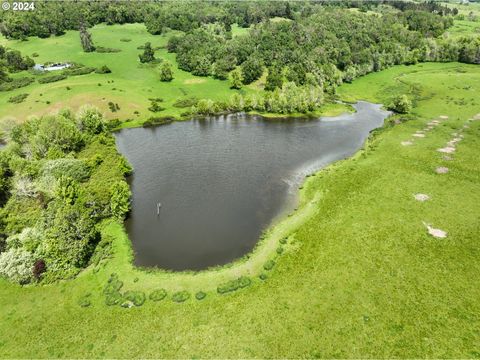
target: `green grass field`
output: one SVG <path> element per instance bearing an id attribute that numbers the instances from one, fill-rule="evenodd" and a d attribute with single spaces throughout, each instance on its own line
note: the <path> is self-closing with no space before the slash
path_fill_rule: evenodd
<path id="1" fill-rule="evenodd" d="M 455 63 L 429 63 L 413 66 L 400 66 L 366 76 L 339 88 L 340 97 L 348 102 L 360 99 L 386 103 L 394 94 L 407 93 L 415 100 L 411 120 L 376 131 L 363 150 L 351 159 L 336 164 L 308 178 L 301 192 L 301 205 L 297 212 L 272 228 L 251 256 L 227 267 L 195 274 L 140 270 L 132 268 L 130 243 L 119 224 L 105 224 L 104 232 L 114 236 L 112 258 L 86 270 L 78 278 L 53 285 L 20 287 L 0 279 L 0 356 L 11 358 L 79 357 L 244 358 L 294 358 L 401 357 L 472 358 L 480 356 L 480 261 L 480 217 L 480 162 L 480 121 L 468 121 L 476 115 L 480 118 L 480 67 Z M 102 291 L 112 271 L 124 282 L 124 290 L 142 290 L 147 294 L 164 287 L 169 296 L 160 302 L 147 301 L 140 307 L 106 306 Z M 229 294 L 218 295 L 215 288 L 223 282 L 244 275 L 252 276 L 252 285 Z M 464 136 L 449 162 L 437 150 L 451 140 L 453 131 Z M 414 138 L 413 134 L 441 116 L 449 116 L 422 138 Z M 438 239 L 429 236 L 423 222 L 448 232 L 447 239 Z M 193 296 L 184 303 L 172 302 L 171 294 L 186 289 Z M 416 193 L 427 193 L 432 199 L 422 203 L 413 198 Z M 263 264 L 274 257 L 276 266 L 267 271 L 262 269 Z M 286 235 L 288 239 L 281 256 L 275 250 Z M 195 300 L 194 294 L 200 290 L 208 294 L 204 300 Z M 448 174 L 435 174 L 437 166 L 447 166 Z M 90 307 L 81 307 L 78 301 L 86 297 L 91 301 Z M 402 146 L 400 142 L 412 140 L 413 146 Z M 267 275 L 266 281 L 258 279 L 260 272 Z"/>
<path id="2" fill-rule="evenodd" d="M 92 37 L 96 46 L 107 47 L 122 50 L 117 53 L 84 53 L 81 47 L 78 31 L 68 31 L 65 35 L 46 39 L 30 38 L 26 41 L 9 41 L 0 36 L 0 44 L 21 51 L 23 55 L 32 56 L 35 52 L 39 56 L 33 58 L 35 62 L 41 64 L 48 62 L 75 62 L 91 67 L 99 67 L 106 65 L 112 70 L 111 74 L 92 74 L 70 77 L 61 81 L 45 84 L 34 83 L 26 87 L 6 92 L 0 92 L 0 122 L 8 118 L 22 120 L 31 115 L 40 115 L 57 111 L 65 107 L 69 107 L 75 110 L 87 102 L 96 106 L 104 113 L 107 119 L 132 120 L 122 125 L 128 127 L 139 126 L 148 118 L 154 116 L 173 116 L 177 118 L 187 109 L 173 106 L 175 101 L 192 97 L 210 99 L 218 101 L 227 101 L 236 91 L 243 94 L 261 92 L 264 86 L 258 82 L 244 87 L 240 90 L 230 89 L 229 82 L 206 77 L 198 77 L 177 68 L 175 54 L 167 52 L 165 47 L 169 38 L 175 31 L 159 36 L 149 34 L 143 24 L 128 24 L 126 25 L 97 25 L 91 29 Z M 173 65 L 174 81 L 167 83 L 160 81 L 158 64 L 140 64 L 138 56 L 143 51 L 136 48 L 150 41 L 153 47 L 161 47 L 154 55 L 158 58 L 170 61 Z M 341 113 L 346 108 L 329 104 L 317 114 L 334 115 Z M 166 110 L 155 113 L 148 110 L 151 104 L 149 98 L 163 98 L 161 105 Z M 24 103 L 14 104 L 8 102 L 8 98 L 25 93 L 30 94 Z M 246 35 L 247 29 L 232 26 L 232 36 Z M 108 102 L 118 103 L 120 110 L 113 112 L 109 109 Z M 30 75 L 25 71 L 14 75 L 18 77 Z"/>
<path id="3" fill-rule="evenodd" d="M 68 107 L 76 109 L 88 101 L 98 107 L 106 114 L 107 118 L 132 119 L 132 127 L 151 116 L 179 116 L 185 109 L 173 107 L 175 100 L 189 97 L 208 98 L 215 100 L 227 100 L 236 90 L 230 90 L 228 81 L 222 81 L 211 78 L 194 76 L 176 67 L 175 54 L 170 53 L 164 48 L 172 32 L 164 36 L 155 36 L 148 33 L 143 24 L 130 24 L 126 25 L 98 25 L 91 29 L 93 41 L 98 46 L 120 49 L 120 53 L 84 53 L 80 44 L 78 31 L 69 31 L 63 36 L 45 39 L 31 38 L 27 41 L 8 41 L 2 38 L 0 43 L 30 56 L 34 53 L 38 53 L 38 57 L 34 58 L 37 63 L 71 61 L 94 67 L 106 65 L 112 70 L 112 74 L 92 74 L 70 77 L 64 80 L 47 84 L 34 83 L 26 87 L 14 91 L 0 92 L 0 119 L 13 116 L 22 119 L 33 114 L 42 114 Z M 163 47 L 156 51 L 155 57 L 170 61 L 174 66 L 174 80 L 170 83 L 161 82 L 159 76 L 159 65 L 151 65 L 139 64 L 138 55 L 143 51 L 136 48 L 150 41 L 153 47 Z M 150 105 L 149 98 L 160 98 L 165 100 L 160 104 L 167 109 L 157 114 L 147 110 Z M 22 93 L 29 93 L 27 100 L 20 104 L 7 103 L 8 98 Z M 120 110 L 113 113 L 109 110 L 108 102 L 119 103 Z M 257 91 L 245 86 L 242 92 Z M 235 33 L 241 33 L 244 29 L 235 29 Z M 120 39 L 131 39 L 127 43 Z M 25 76 L 26 72 L 17 75 Z"/>

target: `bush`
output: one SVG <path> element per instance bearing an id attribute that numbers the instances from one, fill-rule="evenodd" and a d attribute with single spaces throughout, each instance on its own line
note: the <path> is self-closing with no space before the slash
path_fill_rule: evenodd
<path id="1" fill-rule="evenodd" d="M 412 107 L 412 103 L 411 102 L 405 94 L 404 95 L 400 95 L 394 98 L 388 108 L 388 109 L 401 114 L 405 114 L 410 112 Z"/>
<path id="2" fill-rule="evenodd" d="M 283 238 L 280 240 L 280 244 L 281 244 L 283 245 L 287 243 L 287 238 Z"/>
<path id="3" fill-rule="evenodd" d="M 59 81 L 63 80 L 67 78 L 67 75 L 63 74 L 58 74 L 60 75 L 55 75 L 49 76 L 42 78 L 38 79 L 38 82 L 42 84 L 50 83 Z"/>
<path id="4" fill-rule="evenodd" d="M 266 280 L 267 279 L 267 275 L 264 273 L 263 273 L 259 275 L 259 278 L 262 280 Z"/>
<path id="5" fill-rule="evenodd" d="M 172 299 L 175 302 L 179 303 L 184 302 L 190 298 L 190 293 L 186 291 L 181 291 L 173 294 Z"/>
<path id="6" fill-rule="evenodd" d="M 68 69 L 64 70 L 63 73 L 64 74 L 68 76 L 73 76 L 84 75 L 89 74 L 95 71 L 96 69 L 92 67 L 78 67 L 80 68 L 76 68 Z"/>
<path id="7" fill-rule="evenodd" d="M 113 273 L 109 279 L 108 282 L 104 288 L 103 292 L 106 297 L 105 299 L 106 305 L 110 306 L 120 304 L 123 300 L 120 290 L 123 286 L 123 282 L 119 280 L 117 274 Z"/>
<path id="8" fill-rule="evenodd" d="M 149 299 L 156 302 L 159 301 L 163 300 L 167 295 L 167 293 L 165 289 L 154 290 L 149 296 Z"/>
<path id="9" fill-rule="evenodd" d="M 62 176 L 66 176 L 71 178 L 78 182 L 82 182 L 87 180 L 90 176 L 91 172 L 90 168 L 85 161 L 78 159 L 64 158 L 59 159 L 51 160 L 46 161 L 41 169 L 41 175 L 47 178 L 47 181 L 50 181 L 51 177 L 58 179 Z"/>
<path id="10" fill-rule="evenodd" d="M 109 120 L 106 124 L 107 128 L 110 130 L 112 130 L 120 126 L 123 123 L 117 118 L 115 119 Z"/>
<path id="11" fill-rule="evenodd" d="M 172 123 L 174 119 L 170 117 L 150 117 L 149 119 L 145 121 L 142 125 L 144 127 L 150 127 L 164 125 Z"/>
<path id="12" fill-rule="evenodd" d="M 276 250 L 277 254 L 279 254 L 279 255 L 283 253 L 284 251 L 283 247 L 281 246 L 279 246 Z"/>
<path id="13" fill-rule="evenodd" d="M 111 73 L 111 71 L 109 67 L 105 65 L 104 65 L 101 67 L 96 69 L 95 72 L 98 74 L 104 74 Z"/>
<path id="14" fill-rule="evenodd" d="M 118 164 L 118 168 L 122 175 L 123 174 L 124 176 L 128 176 L 132 174 L 133 173 L 133 169 L 131 165 L 125 157 L 121 156 L 119 159 Z"/>
<path id="15" fill-rule="evenodd" d="M 232 280 L 218 286 L 217 291 L 218 293 L 222 294 L 235 291 L 239 289 L 244 288 L 250 285 L 251 283 L 251 279 L 245 276 L 243 276 L 237 279 L 233 280 Z"/>
<path id="16" fill-rule="evenodd" d="M 175 107 L 180 108 L 184 108 L 191 107 L 197 105 L 197 104 L 199 100 L 195 97 L 190 97 L 188 98 L 180 99 L 176 101 L 173 105 Z"/>
<path id="17" fill-rule="evenodd" d="M 116 53 L 121 52 L 121 49 L 112 48 L 104 47 L 96 47 L 96 52 L 101 53 Z"/>
<path id="18" fill-rule="evenodd" d="M 206 293 L 205 293 L 201 291 L 197 292 L 195 296 L 197 300 L 201 300 L 205 298 L 206 297 Z"/>
<path id="19" fill-rule="evenodd" d="M 81 131 L 87 133 L 91 135 L 100 134 L 105 130 L 106 126 L 103 117 L 102 113 L 95 107 L 84 105 L 78 112 L 76 116 L 77 124 Z"/>
<path id="20" fill-rule="evenodd" d="M 126 291 L 123 295 L 123 299 L 126 301 L 121 305 L 124 306 L 125 302 L 129 302 L 134 304 L 136 306 L 141 306 L 145 303 L 146 298 L 144 293 L 140 291 Z"/>
<path id="21" fill-rule="evenodd" d="M 121 38 L 120 41 L 123 42 L 129 42 L 132 40 L 129 38 Z"/>
<path id="22" fill-rule="evenodd" d="M 89 293 L 83 296 L 78 300 L 78 304 L 82 307 L 89 307 L 91 304 L 91 302 L 89 298 L 91 294 Z"/>
<path id="23" fill-rule="evenodd" d="M 165 110 L 165 108 L 161 106 L 158 102 L 152 102 L 150 107 L 148 109 L 149 111 L 154 112 L 160 112 Z"/>
<path id="24" fill-rule="evenodd" d="M 32 52 L 32 57 L 34 57 L 34 58 L 39 56 L 39 54 L 35 52 L 33 54 Z"/>
<path id="25" fill-rule="evenodd" d="M 21 248 L 12 248 L 0 254 L 0 275 L 14 282 L 21 284 L 25 284 L 29 283 L 32 279 L 33 275 L 32 268 L 33 270 L 34 260 L 33 255 L 29 252 Z"/>
<path id="26" fill-rule="evenodd" d="M 115 112 L 119 110 L 120 110 L 120 108 L 118 104 L 116 103 L 110 102 L 108 103 L 109 107 L 109 108 L 111 112 Z"/>
<path id="27" fill-rule="evenodd" d="M 131 197 L 131 193 L 128 184 L 124 181 L 119 181 L 114 183 L 111 190 L 111 196 L 110 207 L 112 215 L 117 219 L 122 220 L 129 211 L 130 209 Z"/>
<path id="28" fill-rule="evenodd" d="M 273 260 L 269 260 L 264 264 L 263 268 L 268 271 L 270 270 L 274 267 L 275 263 Z"/>
<path id="29" fill-rule="evenodd" d="M 173 80 L 173 73 L 172 66 L 168 61 L 164 61 L 161 66 L 160 71 L 160 80 L 163 82 L 169 82 Z"/>
<path id="30" fill-rule="evenodd" d="M 8 101 L 10 103 L 17 103 L 15 104 L 21 103 L 30 95 L 26 93 L 23 93 L 9 98 Z"/>
<path id="31" fill-rule="evenodd" d="M 4 84 L 0 84 L 0 91 L 9 91 L 27 86 L 34 82 L 35 79 L 30 77 L 25 77 L 21 78 L 13 79 L 12 81 L 3 83 Z"/>

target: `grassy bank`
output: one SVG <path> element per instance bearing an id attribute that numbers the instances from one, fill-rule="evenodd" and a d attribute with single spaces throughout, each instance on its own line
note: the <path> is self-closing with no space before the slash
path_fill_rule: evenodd
<path id="1" fill-rule="evenodd" d="M 302 191 L 302 203 L 297 213 L 274 227 L 251 257 L 232 266 L 199 274 L 149 273 L 132 268 L 130 244 L 121 227 L 115 224 L 106 224 L 104 230 L 113 237 L 112 258 L 84 272 L 75 280 L 42 287 L 20 287 L 0 280 L 0 357 L 243 357 L 329 357 L 479 357 L 480 296 L 479 261 L 480 166 L 478 160 L 480 145 L 480 121 L 467 122 L 480 111 L 480 67 L 451 63 L 397 67 L 366 76 L 340 88 L 339 95 L 345 101 L 364 100 L 385 102 L 398 93 L 407 93 L 414 101 L 413 116 L 408 121 L 381 129 L 354 158 L 336 164 L 308 179 Z M 142 291 L 148 296 L 154 290 L 165 288 L 169 295 L 159 303 L 147 299 L 141 307 L 106 306 L 103 289 L 113 271 L 124 282 L 123 289 Z M 249 274 L 253 283 L 245 288 L 223 295 L 216 293 L 218 284 Z M 437 149 L 445 146 L 456 131 L 464 135 L 450 161 L 443 160 Z M 440 116 L 449 116 L 421 138 L 412 135 Z M 437 239 L 429 236 L 423 222 L 446 231 L 447 239 Z M 172 301 L 173 292 L 186 289 L 192 296 L 182 304 Z M 427 193 L 431 200 L 421 203 L 413 198 L 416 193 Z M 281 256 L 275 251 L 283 237 L 289 237 Z M 262 269 L 265 261 L 274 257 L 276 262 L 271 270 Z M 448 174 L 435 174 L 437 166 L 449 167 Z M 208 295 L 202 300 L 196 300 L 194 294 L 201 290 Z M 81 307 L 78 301 L 88 297 L 91 306 Z M 412 146 L 402 146 L 400 142 L 412 140 Z M 258 278 L 260 272 L 268 275 L 264 281 Z"/>

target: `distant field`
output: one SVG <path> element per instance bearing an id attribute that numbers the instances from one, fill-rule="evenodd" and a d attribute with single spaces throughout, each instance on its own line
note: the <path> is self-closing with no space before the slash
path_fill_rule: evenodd
<path id="1" fill-rule="evenodd" d="M 31 115 L 40 115 L 68 107 L 75 109 L 86 103 L 93 104 L 102 110 L 108 119 L 131 120 L 125 126 L 139 126 L 145 120 L 152 116 L 170 116 L 179 117 L 188 109 L 172 106 L 178 100 L 192 97 L 226 101 L 236 92 L 243 94 L 262 92 L 266 74 L 259 80 L 239 90 L 230 89 L 229 82 L 214 79 L 210 77 L 198 77 L 177 68 L 175 54 L 166 52 L 168 37 L 176 33 L 172 31 L 164 36 L 150 35 L 143 24 L 128 24 L 124 25 L 97 25 L 91 29 L 94 45 L 122 50 L 117 53 L 84 53 L 81 47 L 78 31 L 69 31 L 63 36 L 45 39 L 31 38 L 27 41 L 8 41 L 0 36 L 0 44 L 19 50 L 25 55 L 39 54 L 34 59 L 37 63 L 54 62 L 75 62 L 92 67 L 99 67 L 106 65 L 112 70 L 111 74 L 90 74 L 70 77 L 64 80 L 47 84 L 34 83 L 26 87 L 6 92 L 0 92 L 0 122 L 6 118 L 24 119 Z M 174 80 L 167 83 L 159 81 L 159 65 L 140 64 L 138 56 L 143 50 L 136 48 L 150 41 L 153 46 L 159 48 L 154 55 L 158 58 L 170 61 L 173 65 Z M 344 111 L 345 107 L 329 104 L 318 114 L 335 115 Z M 166 110 L 154 113 L 148 110 L 151 105 L 150 98 L 160 98 L 164 101 L 159 104 Z M 9 103 L 8 98 L 24 93 L 30 94 L 25 102 L 18 104 Z M 231 28 L 233 36 L 245 35 L 248 30 L 235 25 Z M 108 105 L 109 101 L 119 105 L 120 110 L 112 112 Z M 32 76 L 25 71 L 14 75 L 13 77 Z"/>
<path id="2" fill-rule="evenodd" d="M 120 224 L 106 224 L 103 231 L 115 237 L 113 257 L 95 268 L 90 267 L 74 280 L 46 286 L 17 286 L 0 279 L 0 356 L 9 358 L 26 357 L 111 358 L 115 357 L 206 358 L 475 358 L 480 356 L 480 278 L 479 245 L 480 183 L 480 121 L 470 121 L 476 114 L 480 120 L 480 66 L 454 63 L 427 63 L 414 66 L 400 66 L 366 76 L 339 88 L 340 97 L 348 102 L 360 99 L 386 103 L 395 94 L 406 93 L 415 101 L 412 115 L 403 123 L 390 122 L 370 139 L 364 150 L 351 159 L 336 164 L 308 179 L 301 193 L 302 204 L 297 212 L 275 227 L 249 259 L 220 269 L 196 274 L 155 271 L 144 272 L 131 266 L 131 246 Z M 145 292 L 147 299 L 143 306 L 128 309 L 106 305 L 102 291 L 113 271 L 124 283 L 123 289 Z M 243 275 L 251 276 L 252 285 L 228 294 L 217 294 L 217 285 Z M 449 162 L 437 150 L 459 135 L 463 136 Z M 158 303 L 148 300 L 148 294 L 160 288 L 167 289 L 168 297 Z M 425 223 L 447 232 L 445 240 L 429 237 Z M 172 302 L 172 293 L 187 290 L 192 296 L 184 303 Z M 431 199 L 421 203 L 413 198 L 418 193 L 427 194 Z M 272 269 L 264 270 L 266 259 L 276 259 Z M 206 298 L 198 301 L 193 294 L 204 290 Z M 448 167 L 448 174 L 436 174 L 437 167 Z M 92 302 L 88 308 L 78 304 L 86 297 Z M 424 130 L 432 120 L 438 120 L 440 125 Z M 285 250 L 280 256 L 274 251 L 279 245 Z M 267 273 L 265 281 L 258 278 L 259 273 Z M 289 239 L 283 246 L 280 241 L 285 235 Z M 423 130 L 424 138 L 412 135 Z"/>
<path id="3" fill-rule="evenodd" d="M 27 87 L 7 92 L 0 92 L 0 118 L 14 116 L 21 119 L 33 114 L 40 114 L 68 106 L 74 109 L 86 103 L 90 103 L 100 108 L 110 119 L 114 118 L 143 120 L 151 116 L 179 116 L 185 109 L 173 107 L 175 100 L 189 97 L 208 98 L 215 100 L 227 100 L 236 90 L 230 90 L 228 81 L 216 80 L 210 77 L 197 77 L 176 67 L 175 54 L 168 53 L 165 47 L 171 33 L 164 36 L 155 36 L 148 33 L 143 24 L 129 24 L 125 25 L 98 25 L 91 29 L 92 37 L 96 46 L 120 49 L 120 53 L 84 53 L 81 47 L 78 31 L 69 31 L 63 36 L 45 39 L 31 38 L 27 41 L 8 41 L 1 37 L 0 43 L 20 51 L 24 54 L 30 56 L 34 53 L 38 53 L 38 57 L 34 58 L 37 63 L 71 61 L 94 67 L 106 65 L 112 70 L 112 74 L 92 74 L 70 77 L 64 80 L 48 84 L 34 83 Z M 174 80 L 170 83 L 164 83 L 159 80 L 159 65 L 141 65 L 137 56 L 143 51 L 136 48 L 150 41 L 153 47 L 162 47 L 156 51 L 155 56 L 171 62 L 174 66 Z M 157 114 L 147 110 L 150 104 L 149 98 L 160 98 L 164 100 L 161 105 L 167 109 Z M 7 102 L 8 98 L 23 93 L 30 93 L 26 102 L 19 104 L 11 104 Z M 108 102 L 118 103 L 120 110 L 116 112 L 109 111 Z M 246 30 L 234 28 L 234 33 L 241 33 Z M 246 87 L 241 92 L 256 91 Z M 130 39 L 126 42 L 120 39 Z M 26 71 L 20 75 L 25 76 Z"/>
<path id="4" fill-rule="evenodd" d="M 443 2 L 442 4 L 446 5 L 451 8 L 458 8 L 459 14 L 464 16 L 464 20 L 455 19 L 453 27 L 452 27 L 446 32 L 454 36 L 480 36 L 480 3 L 476 2 L 477 3 L 462 4 L 458 1 Z M 472 13 L 475 17 L 475 21 L 469 20 L 469 14 Z"/>

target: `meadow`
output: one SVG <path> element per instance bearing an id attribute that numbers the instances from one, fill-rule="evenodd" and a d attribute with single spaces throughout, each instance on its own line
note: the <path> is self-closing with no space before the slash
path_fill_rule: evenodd
<path id="1" fill-rule="evenodd" d="M 175 102 L 191 98 L 227 101 L 235 92 L 243 95 L 262 92 L 266 74 L 259 80 L 238 90 L 231 89 L 228 80 L 220 80 L 209 77 L 199 77 L 179 69 L 176 65 L 175 54 L 167 52 L 166 45 L 169 37 L 179 32 L 173 31 L 160 36 L 149 34 L 143 24 L 107 25 L 101 24 L 90 29 L 95 46 L 120 50 L 114 53 L 85 53 L 82 49 L 78 31 L 67 31 L 65 35 L 43 39 L 32 37 L 26 41 L 10 40 L 0 37 L 0 44 L 32 57 L 38 65 L 50 62 L 73 62 L 96 68 L 106 65 L 112 70 L 110 74 L 89 74 L 69 77 L 60 81 L 44 84 L 35 82 L 28 86 L 10 91 L 0 92 L 0 121 L 12 117 L 20 121 L 32 115 L 41 115 L 57 111 L 66 107 L 76 110 L 86 103 L 94 105 L 102 111 L 107 119 L 118 119 L 124 121 L 122 127 L 140 126 L 144 121 L 153 116 L 180 118 L 188 108 L 174 106 Z M 140 64 L 138 56 L 144 51 L 137 48 L 143 45 L 149 41 L 156 50 L 155 58 L 168 61 L 173 65 L 174 79 L 170 82 L 160 82 L 159 64 Z M 316 114 L 336 115 L 347 109 L 340 105 L 329 104 Z M 152 104 L 151 99 L 163 99 L 159 104 L 165 109 L 160 112 L 153 112 L 148 109 Z M 24 102 L 18 104 L 7 101 L 12 97 L 25 93 L 29 94 Z M 243 35 L 249 30 L 235 25 L 231 28 L 233 36 Z M 16 77 L 31 76 L 26 70 L 11 76 Z M 118 109 L 112 111 L 108 103 L 118 104 Z M 46 75 L 36 75 L 37 79 Z"/>
<path id="2" fill-rule="evenodd" d="M 91 67 L 99 67 L 106 65 L 112 70 L 111 74 L 92 74 L 70 77 L 61 81 L 45 84 L 34 83 L 26 87 L 7 92 L 0 92 L 0 119 L 14 115 L 18 120 L 31 115 L 39 115 L 58 110 L 65 107 L 76 109 L 87 102 L 97 106 L 110 119 L 132 120 L 130 125 L 134 126 L 152 116 L 179 116 L 185 109 L 172 106 L 175 101 L 192 97 L 226 101 L 236 90 L 230 90 L 228 81 L 222 81 L 211 78 L 198 77 L 174 67 L 174 81 L 167 83 L 160 81 L 158 64 L 140 64 L 138 56 L 143 50 L 137 48 L 150 41 L 153 48 L 157 48 L 155 57 L 175 63 L 175 54 L 168 53 L 165 47 L 169 37 L 175 33 L 173 31 L 165 36 L 155 36 L 148 33 L 143 24 L 107 25 L 101 24 L 91 29 L 92 37 L 96 46 L 112 48 L 122 50 L 116 53 L 84 53 L 81 46 L 78 31 L 68 31 L 65 35 L 46 39 L 31 38 L 27 41 L 8 41 L 4 38 L 0 39 L 0 43 L 30 56 L 35 52 L 39 55 L 33 59 L 40 64 L 51 62 L 75 62 Z M 152 113 L 148 109 L 151 105 L 150 98 L 163 98 L 161 105 L 165 110 L 160 113 Z M 8 98 L 22 93 L 29 93 L 28 99 L 20 104 L 7 103 Z M 118 104 L 120 109 L 114 112 L 109 109 L 108 102 Z M 242 92 L 256 91 L 245 87 Z M 16 75 L 25 77 L 25 71 Z"/>
<path id="3" fill-rule="evenodd" d="M 251 256 L 226 267 L 198 273 L 170 273 L 159 270 L 141 270 L 133 267 L 131 246 L 120 224 L 104 223 L 103 232 L 113 240 L 110 258 L 90 267 L 73 280 L 45 286 L 17 286 L 0 279 L 0 357 L 177 357 L 186 358 L 209 357 L 273 358 L 326 357 L 446 357 L 479 358 L 480 295 L 479 264 L 480 165 L 478 161 L 480 125 L 480 70 L 478 66 L 455 63 L 426 63 L 413 66 L 399 66 L 365 76 L 339 88 L 339 97 L 346 101 L 365 100 L 382 103 L 394 94 L 407 93 L 415 101 L 411 115 L 391 117 L 382 129 L 374 132 L 362 151 L 352 158 L 335 164 L 309 177 L 301 190 L 301 204 L 296 212 L 270 229 Z M 123 283 L 122 291 L 136 291 L 148 297 L 142 305 L 129 308 L 106 305 L 104 290 L 113 272 Z M 218 286 L 247 275 L 252 284 L 220 295 Z M 453 138 L 452 132 L 463 136 L 448 162 L 438 150 Z M 424 223 L 448 232 L 445 239 L 430 236 Z M 168 295 L 160 302 L 149 299 L 150 293 L 164 288 Z M 424 130 L 433 119 L 440 123 L 424 132 L 425 137 L 413 137 L 414 133 Z M 431 198 L 424 202 L 415 201 L 416 193 L 425 193 Z M 437 174 L 434 169 L 448 166 L 448 174 Z M 178 304 L 180 290 L 191 296 Z M 199 301 L 194 295 L 201 291 L 207 295 Z"/>

